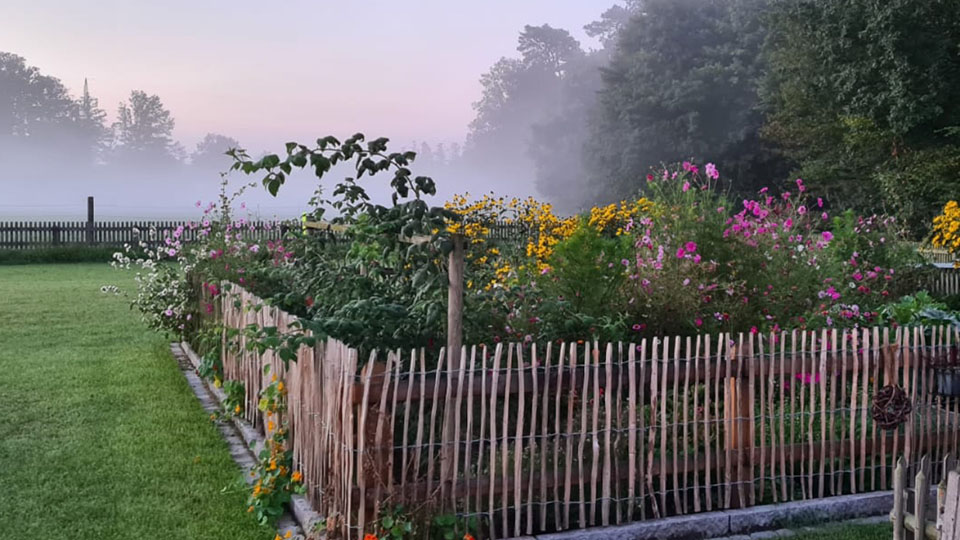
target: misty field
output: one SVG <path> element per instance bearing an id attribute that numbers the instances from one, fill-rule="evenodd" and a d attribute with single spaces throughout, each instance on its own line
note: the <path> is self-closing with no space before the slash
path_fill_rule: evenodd
<path id="1" fill-rule="evenodd" d="M 0 536 L 5 538 L 138 539 L 144 538 L 271 539 L 275 533 L 256 524 L 244 511 L 245 490 L 236 487 L 241 477 L 215 427 L 211 425 L 169 353 L 167 339 L 144 328 L 123 298 L 99 292 L 104 283 L 132 287 L 132 278 L 103 264 L 0 267 L 0 464 Z"/>

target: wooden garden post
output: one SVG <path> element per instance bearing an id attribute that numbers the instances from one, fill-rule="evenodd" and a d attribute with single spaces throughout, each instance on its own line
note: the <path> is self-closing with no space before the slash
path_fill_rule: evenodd
<path id="1" fill-rule="evenodd" d="M 463 343 L 463 306 L 465 259 L 464 236 L 457 234 L 451 236 L 452 248 L 449 255 L 448 270 L 448 300 L 446 349 L 447 363 L 447 374 L 439 374 L 448 386 L 454 383 L 453 374 L 460 371 L 461 351 Z M 441 500 L 447 501 L 456 479 L 450 474 L 452 470 L 454 450 L 449 443 L 454 440 L 455 419 L 458 412 L 452 403 L 444 403 L 444 423 L 442 433 L 443 444 L 441 454 L 440 470 Z"/>
<path id="2" fill-rule="evenodd" d="M 87 199 L 87 211 L 86 234 L 86 240 L 88 244 L 94 244 L 95 237 L 94 232 L 94 197 L 90 195 Z"/>
<path id="3" fill-rule="evenodd" d="M 463 309 L 465 258 L 464 238 L 460 235 L 452 235 L 453 247 L 449 255 L 448 276 L 449 283 L 448 292 L 447 337 L 446 349 L 449 361 L 450 371 L 459 369 L 460 355 L 463 339 Z"/>

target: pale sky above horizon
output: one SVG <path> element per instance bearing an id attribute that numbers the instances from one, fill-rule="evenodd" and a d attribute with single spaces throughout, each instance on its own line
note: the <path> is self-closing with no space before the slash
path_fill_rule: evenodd
<path id="1" fill-rule="evenodd" d="M 84 77 L 112 120 L 119 102 L 135 89 L 159 95 L 176 120 L 175 136 L 190 151 L 207 131 L 236 137 L 247 149 L 278 151 L 286 140 L 310 140 L 325 134 L 345 136 L 357 131 L 401 141 L 462 141 L 480 93 L 479 76 L 502 56 L 515 56 L 518 33 L 525 24 L 547 24 L 568 29 L 586 48 L 597 45 L 583 33 L 582 26 L 596 18 L 616 0 L 491 0 L 476 2 L 429 0 L 344 2 L 295 0 L 271 3 L 242 0 L 172 0 L 161 2 L 106 0 L 79 2 L 47 0 L 1 0 L 0 15 L 3 26 L 0 50 L 17 54 L 46 74 L 60 78 L 75 96 L 80 94 Z"/>

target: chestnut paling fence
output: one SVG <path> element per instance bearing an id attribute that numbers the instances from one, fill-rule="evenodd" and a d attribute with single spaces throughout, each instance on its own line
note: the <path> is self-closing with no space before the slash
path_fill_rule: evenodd
<path id="1" fill-rule="evenodd" d="M 381 511 L 400 505 L 413 514 L 455 513 L 479 524 L 479 535 L 499 538 L 746 506 L 892 488 L 893 463 L 900 455 L 914 471 L 922 454 L 938 460 L 960 446 L 960 400 L 941 395 L 957 359 L 958 330 L 944 327 L 914 327 L 643 339 L 636 344 L 579 342 L 465 347 L 453 358 L 444 351 L 380 351 L 360 359 L 358 352 L 333 339 L 300 350 L 287 370 L 270 351 L 261 356 L 241 348 L 224 347 L 225 377 L 246 382 L 246 418 L 262 429 L 265 421 L 256 408 L 258 392 L 270 379 L 263 366 L 285 378 L 288 393 L 288 420 L 296 467 L 303 472 L 310 502 L 332 527 L 353 538 L 372 530 Z M 262 302 L 235 285 L 222 293 L 220 316 L 227 327 L 261 326 L 290 331 L 295 318 Z"/>

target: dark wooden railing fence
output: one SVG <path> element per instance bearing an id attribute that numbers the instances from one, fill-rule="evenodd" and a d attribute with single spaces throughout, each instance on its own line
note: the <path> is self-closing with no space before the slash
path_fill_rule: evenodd
<path id="1" fill-rule="evenodd" d="M 151 244 L 158 243 L 182 226 L 181 240 L 189 242 L 195 240 L 200 233 L 200 227 L 190 228 L 188 221 L 102 221 L 96 222 L 84 221 L 38 222 L 13 221 L 0 223 L 0 249 L 30 249 L 57 246 L 79 245 L 102 246 L 121 246 L 125 244 L 137 245 L 141 241 Z M 241 233 L 250 240 L 270 240 L 279 239 L 288 226 L 282 221 L 257 221 L 247 223 Z M 151 230 L 156 232 L 151 238 Z"/>

